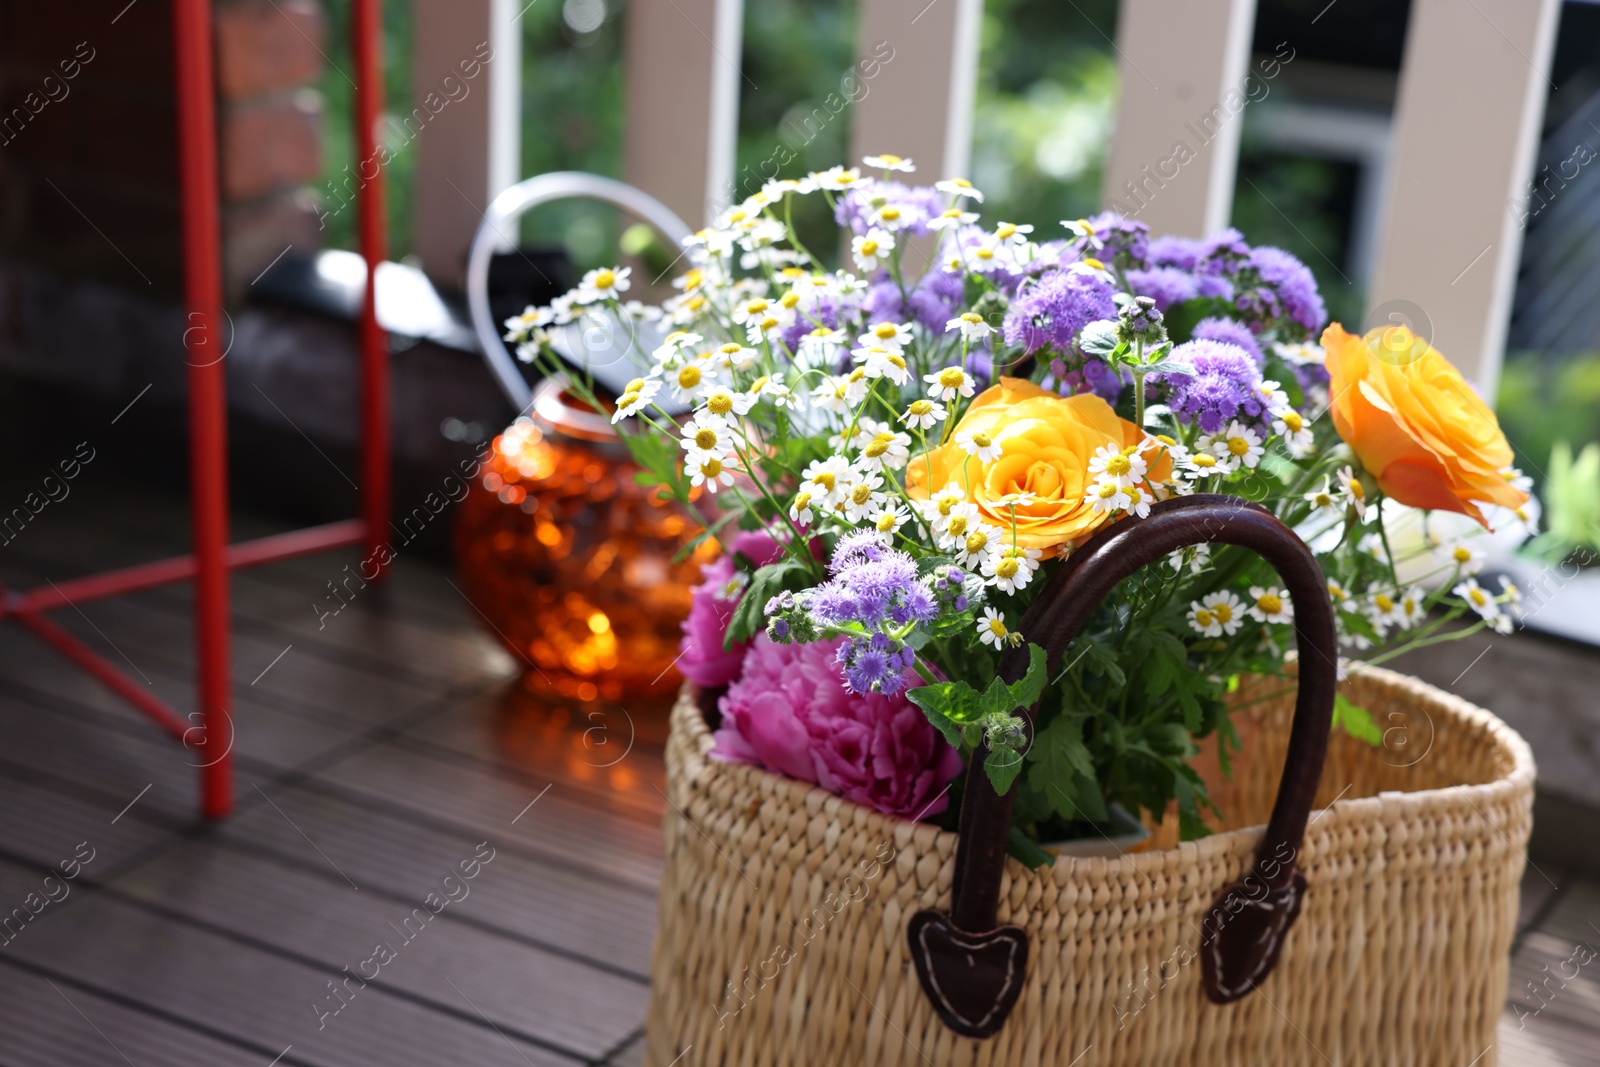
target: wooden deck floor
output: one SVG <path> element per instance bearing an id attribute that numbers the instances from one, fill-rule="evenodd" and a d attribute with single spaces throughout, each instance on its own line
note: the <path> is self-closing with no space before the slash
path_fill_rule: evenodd
<path id="1" fill-rule="evenodd" d="M 365 589 L 320 628 L 313 607 L 353 554 L 316 556 L 239 574 L 234 582 L 238 813 L 221 825 L 198 825 L 190 756 L 14 624 L 0 631 L 0 913 L 40 890 L 46 869 L 93 850 L 66 898 L 49 904 L 0 950 L 0 1067 L 112 1064 L 223 1067 L 230 1065 L 545 1065 L 637 1063 L 660 860 L 663 707 L 588 719 L 518 682 L 518 664 L 483 636 L 473 610 L 440 567 L 402 556 L 389 586 Z M 1545 865 L 1528 871 L 1513 993 L 1525 1016 L 1506 1015 L 1500 1063 L 1592 1064 L 1600 1025 L 1600 962 L 1537 1002 L 1522 986 L 1600 938 L 1600 888 Z M 184 523 L 177 503 L 98 487 L 54 506 L 0 552 L 0 583 L 21 588 L 182 549 Z M 177 586 L 58 612 L 55 617 L 187 714 L 192 706 L 188 588 Z M 345 982 L 383 945 L 376 980 Z M 430 893 L 450 900 L 428 921 Z M 238 536 L 267 531 L 239 522 Z"/>

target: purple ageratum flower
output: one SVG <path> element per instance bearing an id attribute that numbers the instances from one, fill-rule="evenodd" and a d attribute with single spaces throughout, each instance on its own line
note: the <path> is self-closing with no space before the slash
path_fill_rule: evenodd
<path id="1" fill-rule="evenodd" d="M 1283 311 L 1310 333 L 1316 333 L 1327 321 L 1326 307 L 1319 293 L 1315 279 L 1310 270 L 1298 259 L 1284 250 L 1269 246 L 1260 246 L 1250 253 L 1249 264 L 1275 293 L 1282 306 Z"/>
<path id="2" fill-rule="evenodd" d="M 937 612 L 937 604 L 918 574 L 916 561 L 904 551 L 861 545 L 866 552 L 878 551 L 877 558 L 851 560 L 842 566 L 837 561 L 832 565 L 833 577 L 807 594 L 806 607 L 818 624 L 840 626 L 856 623 L 871 629 L 886 624 L 899 626 L 930 621 Z"/>
<path id="3" fill-rule="evenodd" d="M 887 536 L 874 529 L 854 531 L 843 536 L 837 544 L 829 566 L 830 574 L 837 576 L 843 571 L 867 562 L 880 560 L 891 550 Z"/>
<path id="4" fill-rule="evenodd" d="M 1112 287 L 1092 275 L 1058 271 L 1046 275 L 1017 296 L 1004 320 L 1003 329 L 1005 343 L 1024 348 L 1029 354 L 1051 343 L 1064 353 L 1071 350 L 1079 332 L 1092 321 L 1115 318 L 1116 310 Z"/>
<path id="5" fill-rule="evenodd" d="M 849 189 L 839 200 L 835 214 L 836 224 L 846 225 L 856 234 L 865 234 L 873 224 L 873 218 L 885 208 L 891 208 L 901 213 L 895 227 L 897 233 L 922 237 L 930 233 L 928 223 L 944 211 L 943 195 L 930 186 L 910 186 L 897 182 L 870 180 L 862 185 Z M 884 201 L 883 206 L 875 206 L 872 202 L 878 198 Z"/>
<path id="6" fill-rule="evenodd" d="M 1202 239 L 1197 252 L 1198 258 L 1196 266 L 1201 273 L 1216 275 L 1234 275 L 1248 260 L 1252 250 L 1238 230 L 1230 227 Z"/>
<path id="7" fill-rule="evenodd" d="M 1196 296 L 1207 298 L 1218 298 L 1228 301 L 1233 301 L 1235 289 L 1233 282 L 1226 276 L 1203 274 L 1195 275 L 1197 290 Z"/>
<path id="8" fill-rule="evenodd" d="M 1138 296 L 1146 296 L 1155 300 L 1157 310 L 1165 312 L 1173 305 L 1193 298 L 1199 294 L 1196 278 L 1185 270 L 1172 267 L 1154 267 L 1147 270 L 1131 270 L 1126 272 L 1126 278 L 1132 292 Z"/>
<path id="9" fill-rule="evenodd" d="M 853 637 L 837 649 L 836 658 L 843 671 L 847 688 L 854 694 L 880 693 L 887 696 L 896 694 L 916 680 L 913 670 L 916 657 L 911 647 L 882 633 L 876 633 L 868 637 Z"/>
<path id="10" fill-rule="evenodd" d="M 804 314 L 796 315 L 793 322 L 782 330 L 779 336 L 781 342 L 791 355 L 798 352 L 801 339 L 820 325 L 830 328 L 837 328 L 841 320 L 841 309 L 837 299 L 830 297 L 819 301 Z"/>
<path id="11" fill-rule="evenodd" d="M 1088 220 L 1102 243 L 1100 250 L 1083 249 L 1083 254 L 1091 255 L 1105 262 L 1116 262 L 1127 268 L 1142 268 L 1147 264 L 1149 252 L 1149 228 L 1147 223 L 1110 211 L 1101 213 Z"/>
<path id="12" fill-rule="evenodd" d="M 937 336 L 942 335 L 947 322 L 962 310 L 963 281 L 961 276 L 930 267 L 903 298 L 899 285 L 884 274 L 868 290 L 862 308 L 869 321 L 917 322 Z"/>
<path id="13" fill-rule="evenodd" d="M 1235 320 L 1215 316 L 1202 319 L 1195 326 L 1191 334 L 1192 339 L 1220 341 L 1236 345 L 1243 349 L 1251 355 L 1258 368 L 1264 365 L 1265 357 L 1255 335 L 1249 327 Z"/>
<path id="14" fill-rule="evenodd" d="M 1261 380 L 1259 369 L 1249 353 L 1237 345 L 1221 341 L 1200 339 L 1187 342 L 1173 349 L 1173 357 L 1194 367 L 1194 375 L 1153 375 L 1151 379 L 1160 378 L 1159 387 L 1168 394 L 1168 405 L 1182 422 L 1197 422 L 1204 433 L 1215 433 L 1236 418 L 1259 423 L 1265 410 L 1259 388 Z"/>
<path id="15" fill-rule="evenodd" d="M 1189 272 L 1196 271 L 1201 258 L 1203 242 L 1192 238 L 1164 236 L 1151 239 L 1148 245 L 1148 257 L 1152 267 L 1170 267 Z"/>

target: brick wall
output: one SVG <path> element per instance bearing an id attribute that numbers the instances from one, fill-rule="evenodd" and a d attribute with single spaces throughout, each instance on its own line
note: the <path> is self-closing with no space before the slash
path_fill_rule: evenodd
<path id="1" fill-rule="evenodd" d="M 77 0 L 66 7 L 40 0 L 0 0 L 0 255 L 66 276 L 112 282 L 160 298 L 176 294 L 181 286 L 170 4 L 157 0 Z M 311 86 L 321 74 L 325 16 L 317 0 L 219 0 L 214 4 L 225 269 L 228 292 L 235 297 L 290 243 L 303 250 L 317 245 L 316 217 L 306 187 L 321 168 L 321 101 Z"/>

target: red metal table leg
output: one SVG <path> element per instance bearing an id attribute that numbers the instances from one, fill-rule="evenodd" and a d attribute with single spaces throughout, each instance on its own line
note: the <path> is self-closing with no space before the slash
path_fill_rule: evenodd
<path id="1" fill-rule="evenodd" d="M 189 328 L 186 332 L 193 540 L 196 565 L 197 697 L 205 739 L 195 746 L 200 760 L 200 805 L 203 816 L 218 819 L 232 807 L 231 758 L 213 752 L 231 739 L 227 539 L 226 420 L 220 245 L 211 17 L 208 0 L 174 0 L 176 80 L 186 301 Z"/>
<path id="2" fill-rule="evenodd" d="M 387 542 L 390 509 L 390 414 L 387 339 L 376 317 L 376 270 L 386 257 L 386 211 L 385 178 L 377 150 L 378 124 L 384 97 L 380 0 L 353 0 L 352 35 L 355 71 L 354 118 L 360 187 L 358 198 L 359 247 L 367 265 L 367 278 L 360 325 L 362 364 L 362 515 L 367 527 L 366 552 L 372 566 L 382 566 L 387 554 L 378 551 Z"/>

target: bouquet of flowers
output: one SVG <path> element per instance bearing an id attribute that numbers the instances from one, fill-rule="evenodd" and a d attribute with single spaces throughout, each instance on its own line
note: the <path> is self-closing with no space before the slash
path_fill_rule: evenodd
<path id="1" fill-rule="evenodd" d="M 911 186 L 912 161 L 885 154 L 795 180 L 775 180 L 687 241 L 678 292 L 657 309 L 626 300 L 628 269 L 591 270 L 574 292 L 506 323 L 522 357 L 557 372 L 551 330 L 577 322 L 620 324 L 632 341 L 654 336 L 652 361 L 613 398 L 574 375 L 571 390 L 611 416 L 646 479 L 695 515 L 723 551 L 696 592 L 679 666 L 694 684 L 722 693 L 716 755 L 766 767 L 901 817 L 954 819 L 961 770 L 978 752 L 997 791 L 1019 782 L 1013 851 L 1040 862 L 1035 843 L 1092 833 L 1116 805 L 1160 820 L 1174 800 L 1184 836 L 1200 836 L 1209 799 L 1189 761 L 1206 735 L 1217 734 L 1223 760 L 1233 742 L 1225 699 L 1243 674 L 1284 674 L 1295 609 L 1260 559 L 1235 547 L 1187 549 L 1118 588 L 1053 671 L 1035 646 L 1026 678 L 1010 686 L 995 679 L 1000 651 L 1029 641 L 1017 622 L 1055 568 L 1099 528 L 1144 517 L 1154 501 L 1195 492 L 1233 493 L 1265 505 L 1313 546 L 1337 606 L 1341 640 L 1369 664 L 1482 626 L 1509 629 L 1519 594 L 1478 584 L 1484 557 L 1460 526 L 1530 525 L 1526 486 L 1492 412 L 1440 353 L 1402 327 L 1355 337 L 1327 319 L 1312 273 L 1284 250 L 1249 245 L 1232 229 L 1204 239 L 1151 238 L 1144 223 L 1110 214 L 1068 222 L 1049 240 L 1028 224 L 979 222 L 983 194 L 962 178 Z M 842 232 L 837 270 L 801 243 L 791 220 L 796 199 L 823 197 Z M 1376 743 L 1379 731 L 1361 709 L 1341 700 L 1336 722 Z M 1014 711 L 1043 697 L 1032 730 Z"/>

